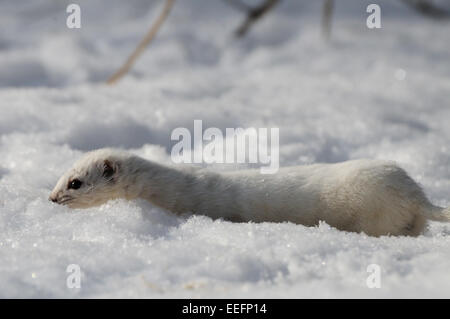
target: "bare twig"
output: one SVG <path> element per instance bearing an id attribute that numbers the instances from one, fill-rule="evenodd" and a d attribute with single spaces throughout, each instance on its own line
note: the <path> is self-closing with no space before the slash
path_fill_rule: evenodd
<path id="1" fill-rule="evenodd" d="M 334 0 L 324 0 L 324 2 L 322 14 L 322 34 L 327 41 L 330 37 L 331 33 L 332 17 L 334 9 Z"/>
<path id="2" fill-rule="evenodd" d="M 162 12 L 145 36 L 134 51 L 129 57 L 123 66 L 110 77 L 107 81 L 108 84 L 112 84 L 119 80 L 123 76 L 127 73 L 137 58 L 144 50 L 156 35 L 159 29 L 169 14 L 172 7 L 175 1 L 176 0 L 166 0 L 166 2 Z"/>
<path id="3" fill-rule="evenodd" d="M 258 7 L 247 10 L 247 16 L 245 20 L 241 26 L 237 29 L 235 33 L 237 37 L 243 37 L 248 31 L 252 24 L 256 22 L 258 20 L 273 8 L 280 0 L 264 0 L 264 2 L 259 6 Z"/>
<path id="4" fill-rule="evenodd" d="M 449 19 L 450 17 L 450 12 L 447 10 L 436 7 L 432 2 L 425 0 L 403 0 L 403 2 L 410 6 L 422 14 L 431 18 L 438 19 Z"/>

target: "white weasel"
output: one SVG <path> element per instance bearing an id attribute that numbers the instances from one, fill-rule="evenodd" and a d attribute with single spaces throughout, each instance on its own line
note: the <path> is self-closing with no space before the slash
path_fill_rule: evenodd
<path id="1" fill-rule="evenodd" d="M 258 170 L 247 170 L 217 173 L 208 170 L 189 167 L 171 167 L 151 162 L 129 153 L 108 149 L 101 149 L 88 153 L 60 178 L 49 199 L 72 208 L 85 208 L 98 205 L 115 198 L 135 199 L 142 198 L 175 213 L 194 213 L 233 221 L 274 222 L 288 221 L 309 226 L 317 225 L 320 220 L 341 230 L 359 232 L 374 236 L 389 235 L 405 235 L 416 236 L 422 233 L 426 225 L 426 220 L 450 221 L 450 209 L 441 208 L 431 204 L 420 187 L 407 173 L 392 162 L 375 160 L 355 160 L 334 164 L 319 164 L 282 168 L 274 175 L 261 175 Z"/>

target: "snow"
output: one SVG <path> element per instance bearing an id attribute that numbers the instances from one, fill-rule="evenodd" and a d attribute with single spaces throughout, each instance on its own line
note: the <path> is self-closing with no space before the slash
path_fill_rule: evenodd
<path id="1" fill-rule="evenodd" d="M 98 208 L 74 210 L 51 203 L 46 199 L 60 175 L 87 150 L 108 146 L 124 148 L 157 162 L 170 163 L 171 131 L 177 127 L 193 128 L 193 119 L 203 119 L 203 128 L 280 127 L 280 166 L 320 162 L 335 162 L 362 157 L 395 160 L 420 182 L 435 205 L 450 206 L 450 41 L 447 22 L 429 21 L 398 1 L 377 1 L 382 9 L 382 30 L 368 30 L 365 25 L 367 1 L 337 1 L 330 44 L 320 37 L 320 2 L 286 0 L 239 41 L 230 36 L 243 17 L 241 13 L 218 0 L 178 1 L 160 33 L 126 78 L 111 88 L 102 83 L 126 58 L 162 7 L 162 1 L 77 1 L 82 11 L 82 29 L 69 29 L 65 27 L 67 1 L 36 0 L 32 2 L 1 1 L 0 20 L 0 297 L 87 298 L 95 297 L 222 298 L 301 298 L 450 297 L 450 224 L 432 222 L 426 233 L 418 238 L 396 237 L 371 238 L 365 235 L 338 231 L 325 224 L 313 227 L 283 223 L 235 223 L 198 216 L 176 216 L 143 201 L 112 201 Z M 80 290 L 66 287 L 69 264 L 79 264 L 82 274 Z M 369 264 L 381 266 L 381 288 L 369 289 L 366 284 Z"/>

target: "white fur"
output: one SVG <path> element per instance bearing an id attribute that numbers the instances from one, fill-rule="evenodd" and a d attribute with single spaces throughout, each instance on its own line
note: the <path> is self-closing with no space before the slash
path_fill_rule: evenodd
<path id="1" fill-rule="evenodd" d="M 428 200 L 419 185 L 410 178 L 405 171 L 391 162 L 374 160 L 356 160 L 333 164 L 320 164 L 283 168 L 273 175 L 261 175 L 258 170 L 250 170 L 221 173 L 217 173 L 202 169 L 168 167 L 148 161 L 128 153 L 107 149 L 102 149 L 88 153 L 69 171 L 61 177 L 51 195 L 51 199 L 74 208 L 80 208 L 98 205 L 115 198 L 143 198 L 175 213 L 195 213 L 234 221 L 273 222 L 283 222 L 288 221 L 309 226 L 317 225 L 320 220 L 341 230 L 360 232 L 375 236 L 386 235 L 409 235 L 416 236 L 422 233 L 426 225 L 426 219 L 450 221 L 450 211 L 433 205 Z M 102 177 L 105 161 L 111 162 L 115 172 L 111 178 Z M 79 190 L 67 189 L 68 184 L 74 177 L 83 181 L 83 185 Z"/>

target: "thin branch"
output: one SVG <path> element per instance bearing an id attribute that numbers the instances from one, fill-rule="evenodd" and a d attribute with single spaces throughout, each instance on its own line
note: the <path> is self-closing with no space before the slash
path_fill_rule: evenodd
<path id="1" fill-rule="evenodd" d="M 261 5 L 255 8 L 253 8 L 247 11 L 247 16 L 245 20 L 241 26 L 237 29 L 235 33 L 237 37 L 243 37 L 248 31 L 251 26 L 273 8 L 280 0 L 265 0 Z"/>
<path id="2" fill-rule="evenodd" d="M 329 40 L 331 33 L 332 18 L 334 9 L 334 0 L 324 0 L 324 3 L 322 13 L 322 33 L 325 39 Z"/>
<path id="3" fill-rule="evenodd" d="M 108 84 L 112 84 L 116 82 L 123 76 L 127 73 L 134 63 L 138 57 L 144 50 L 156 35 L 159 29 L 169 14 L 172 7 L 175 1 L 176 0 L 166 0 L 163 10 L 160 15 L 142 40 L 134 51 L 128 58 L 124 65 L 110 77 L 107 81 Z"/>
<path id="4" fill-rule="evenodd" d="M 431 18 L 438 19 L 446 19 L 450 18 L 450 12 L 447 10 L 436 7 L 432 2 L 425 0 L 403 0 L 404 3 L 410 6 L 422 14 Z"/>

